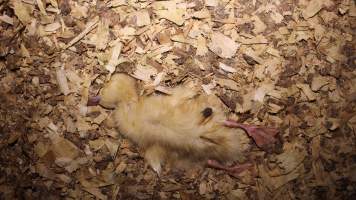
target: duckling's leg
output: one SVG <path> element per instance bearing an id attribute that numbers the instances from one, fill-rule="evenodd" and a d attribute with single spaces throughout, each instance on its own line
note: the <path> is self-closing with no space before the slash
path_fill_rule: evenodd
<path id="1" fill-rule="evenodd" d="M 160 175 L 161 171 L 161 166 L 163 163 L 165 159 L 166 153 L 165 149 L 158 145 L 154 145 L 149 147 L 148 147 L 145 152 L 144 155 L 145 158 L 148 163 L 157 174 Z"/>
<path id="2" fill-rule="evenodd" d="M 93 96 L 88 98 L 87 106 L 94 106 L 99 105 L 101 98 L 100 96 Z"/>
<path id="3" fill-rule="evenodd" d="M 222 164 L 215 160 L 208 160 L 207 163 L 208 167 L 214 168 L 227 171 L 229 175 L 233 176 L 234 177 L 238 178 L 240 173 L 248 169 L 252 169 L 251 168 L 253 165 L 250 163 L 238 164 L 228 167 Z"/>
<path id="4" fill-rule="evenodd" d="M 226 126 L 234 128 L 241 128 L 245 130 L 249 136 L 251 136 L 257 145 L 259 147 L 263 149 L 269 149 L 269 146 L 276 142 L 277 141 L 275 137 L 275 135 L 279 132 L 278 129 L 269 127 L 265 127 L 253 125 L 242 124 L 231 120 L 228 120 L 224 122 Z"/>

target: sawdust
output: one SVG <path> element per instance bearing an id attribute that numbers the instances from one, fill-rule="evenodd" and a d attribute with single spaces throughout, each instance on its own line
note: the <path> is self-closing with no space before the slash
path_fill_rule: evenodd
<path id="1" fill-rule="evenodd" d="M 356 194 L 355 130 L 356 126 L 355 108 L 356 92 L 355 25 L 356 7 L 354 0 L 323 1 L 319 0 L 257 1 L 178 0 L 170 1 L 148 1 L 108 0 L 100 1 L 46 0 L 0 0 L 0 199 L 60 199 L 64 198 L 81 199 L 301 199 L 354 199 Z M 281 151 L 267 153 L 254 149 L 249 153 L 258 177 L 243 172 L 240 179 L 233 178 L 221 171 L 196 166 L 189 170 L 172 170 L 166 167 L 159 178 L 145 163 L 137 148 L 114 130 L 107 119 L 112 110 L 87 106 L 88 97 L 96 95 L 102 86 L 116 72 L 127 72 L 141 82 L 142 95 L 157 92 L 169 94 L 169 89 L 185 81 L 195 82 L 196 89 L 209 95 L 218 95 L 240 122 L 269 125 L 280 128 Z"/>

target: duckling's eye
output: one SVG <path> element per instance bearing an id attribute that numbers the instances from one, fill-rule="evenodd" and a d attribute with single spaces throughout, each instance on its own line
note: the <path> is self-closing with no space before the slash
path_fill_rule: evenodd
<path id="1" fill-rule="evenodd" d="M 202 112 L 202 116 L 203 114 L 204 118 L 206 118 L 210 117 L 213 113 L 213 112 L 212 108 L 208 107 L 206 107 Z"/>

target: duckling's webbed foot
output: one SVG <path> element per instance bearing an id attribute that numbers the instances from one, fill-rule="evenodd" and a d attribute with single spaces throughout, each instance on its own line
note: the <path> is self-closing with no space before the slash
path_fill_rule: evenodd
<path id="1" fill-rule="evenodd" d="M 227 120 L 226 122 L 225 120 L 225 125 L 232 128 L 241 128 L 245 130 L 250 137 L 252 137 L 255 142 L 257 146 L 265 150 L 267 150 L 271 148 L 271 146 L 278 140 L 274 137 L 279 133 L 278 129 L 269 127 L 267 127 L 252 125 L 242 124 L 231 120 Z"/>
<path id="2" fill-rule="evenodd" d="M 207 162 L 207 166 L 213 168 L 217 169 L 224 170 L 230 175 L 234 177 L 239 178 L 239 174 L 244 171 L 247 170 L 251 169 L 252 165 L 253 166 L 251 163 L 237 164 L 236 164 L 232 166 L 226 166 L 222 164 L 215 160 L 208 160 Z"/>
<path id="3" fill-rule="evenodd" d="M 148 163 L 157 174 L 160 175 L 162 169 L 162 165 L 165 159 L 166 153 L 165 149 L 158 145 L 154 145 L 147 148 L 144 155 L 145 158 Z"/>

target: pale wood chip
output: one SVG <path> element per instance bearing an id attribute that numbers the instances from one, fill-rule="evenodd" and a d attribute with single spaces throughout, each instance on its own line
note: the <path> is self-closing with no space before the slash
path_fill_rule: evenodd
<path id="1" fill-rule="evenodd" d="M 21 22 L 25 25 L 29 24 L 31 21 L 30 11 L 29 7 L 24 4 L 24 3 L 19 0 L 15 0 L 13 4 L 14 6 L 15 15 L 18 17 Z"/>
<path id="2" fill-rule="evenodd" d="M 49 24 L 44 27 L 44 31 L 49 32 L 54 32 L 60 28 L 61 26 L 62 25 L 58 22 L 54 22 L 54 23 Z"/>
<path id="3" fill-rule="evenodd" d="M 219 1 L 217 0 L 205 0 L 206 6 L 209 6 L 214 7 L 218 5 Z"/>
<path id="4" fill-rule="evenodd" d="M 207 84 L 203 84 L 201 85 L 203 89 L 204 92 L 208 95 L 214 94 L 213 93 L 212 89 L 215 87 L 215 84 L 211 83 Z"/>
<path id="5" fill-rule="evenodd" d="M 21 53 L 23 57 L 30 58 L 30 54 L 28 50 L 22 42 L 20 48 L 21 49 Z"/>
<path id="6" fill-rule="evenodd" d="M 314 0 L 310 1 L 306 8 L 303 11 L 303 17 L 306 19 L 310 18 L 317 14 L 323 7 L 324 6 L 323 1 L 324 0 Z"/>
<path id="7" fill-rule="evenodd" d="M 253 33 L 256 34 L 256 35 L 261 33 L 264 32 L 267 27 L 261 19 L 257 16 L 254 16 L 250 19 L 253 20 L 254 26 Z"/>
<path id="8" fill-rule="evenodd" d="M 80 153 L 80 149 L 74 144 L 68 140 L 60 136 L 52 134 L 50 138 L 52 143 L 51 148 L 50 150 L 53 152 L 56 158 L 67 158 L 71 160 L 72 160 L 78 157 Z"/>
<path id="9" fill-rule="evenodd" d="M 219 56 L 223 58 L 230 58 L 234 56 L 236 52 L 239 47 L 239 45 L 234 41 L 230 38 L 219 32 L 214 32 L 211 36 L 211 43 L 208 44 L 209 49 Z"/>
<path id="10" fill-rule="evenodd" d="M 319 90 L 324 86 L 329 84 L 329 79 L 327 77 L 319 76 L 314 76 L 312 80 L 311 87 L 312 91 L 314 91 L 314 92 Z"/>
<path id="11" fill-rule="evenodd" d="M 162 72 L 158 73 L 153 82 L 154 87 L 155 86 L 158 86 L 163 79 L 166 74 L 164 73 L 166 72 Z"/>
<path id="12" fill-rule="evenodd" d="M 38 6 L 40 11 L 43 15 L 47 15 L 47 14 L 46 10 L 45 5 L 42 0 L 36 0 L 37 6 Z"/>
<path id="13" fill-rule="evenodd" d="M 149 66 L 138 65 L 136 68 L 136 70 L 133 75 L 134 78 L 141 80 L 147 83 L 148 83 L 152 82 L 151 77 L 151 76 L 155 76 L 157 74 L 157 70 L 153 67 Z"/>
<path id="14" fill-rule="evenodd" d="M 70 12 L 71 16 L 72 16 L 77 19 L 87 18 L 88 14 L 88 10 L 89 11 L 87 6 L 85 5 L 79 5 L 78 2 L 74 2 L 74 4 L 75 5 L 71 6 L 71 14 Z"/>
<path id="15" fill-rule="evenodd" d="M 301 175 L 301 171 L 305 170 L 304 169 L 302 165 L 298 166 L 297 169 L 293 170 L 292 172 L 285 175 L 274 177 L 269 176 L 269 175 L 266 169 L 261 165 L 260 164 L 258 168 L 260 173 L 259 173 L 262 179 L 265 184 L 270 190 L 274 191 L 279 188 L 291 181 L 297 178 Z"/>
<path id="16" fill-rule="evenodd" d="M 163 18 L 173 22 L 174 23 L 180 26 L 184 24 L 185 21 L 184 16 L 184 14 L 187 12 L 183 9 L 181 9 L 175 8 L 177 9 L 165 10 L 157 10 L 155 11 L 157 15 L 161 18 Z"/>
<path id="17" fill-rule="evenodd" d="M 285 143 L 283 148 L 284 152 L 283 153 L 276 156 L 277 162 L 280 167 L 281 167 L 282 171 L 280 175 L 289 173 L 296 169 L 303 161 L 307 155 L 307 153 L 303 146 L 297 142 L 295 143 Z M 274 174 L 275 177 L 278 174 Z"/>
<path id="18" fill-rule="evenodd" d="M 297 86 L 297 87 L 301 89 L 304 94 L 305 94 L 309 101 L 313 101 L 316 100 L 316 94 L 313 92 L 308 84 L 303 84 L 299 83 L 295 85 Z"/>
<path id="19" fill-rule="evenodd" d="M 219 64 L 219 68 L 220 68 L 225 71 L 230 73 L 234 73 L 238 71 L 234 68 L 225 64 L 220 62 Z"/>
<path id="20" fill-rule="evenodd" d="M 135 18 L 134 21 L 135 21 L 137 26 L 142 27 L 140 26 L 145 26 L 151 24 L 150 16 L 147 10 L 141 10 L 139 11 L 138 11 L 133 14 Z"/>
<path id="21" fill-rule="evenodd" d="M 154 90 L 161 92 L 165 94 L 171 95 L 172 93 L 171 89 L 163 86 L 158 86 L 154 88 L 156 89 Z"/>
<path id="22" fill-rule="evenodd" d="M 111 51 L 111 54 L 109 62 L 105 65 L 105 68 L 111 73 L 113 73 L 115 70 L 118 64 L 120 64 L 120 59 L 119 59 L 123 45 L 121 42 L 117 42 L 114 46 Z"/>
<path id="23" fill-rule="evenodd" d="M 58 83 L 60 90 L 64 95 L 68 95 L 70 91 L 69 88 L 68 84 L 65 70 L 62 68 L 58 69 L 56 71 L 57 84 Z"/>
<path id="24" fill-rule="evenodd" d="M 207 54 L 208 52 L 208 50 L 206 40 L 203 36 L 199 35 L 201 36 L 198 36 L 197 41 L 197 48 L 196 55 L 201 56 L 203 56 Z"/>
<path id="25" fill-rule="evenodd" d="M 349 16 L 354 17 L 356 17 L 356 2 L 354 1 L 350 1 Z"/>
<path id="26" fill-rule="evenodd" d="M 78 35 L 74 38 L 67 44 L 62 48 L 65 49 L 66 49 L 70 47 L 80 40 L 97 26 L 99 19 L 97 16 L 93 21 L 91 21 L 86 24 L 86 28 Z"/>
<path id="27" fill-rule="evenodd" d="M 112 158 L 115 159 L 116 155 L 118 151 L 119 145 L 119 141 L 115 140 L 112 140 L 107 138 L 106 140 L 105 138 L 105 145 L 108 149 Z"/>
<path id="28" fill-rule="evenodd" d="M 91 39 L 95 45 L 97 50 L 102 50 L 106 49 L 107 46 L 109 41 L 109 24 L 108 20 L 104 19 L 102 19 L 98 24 L 96 32 L 93 38 L 91 38 Z"/>
<path id="29" fill-rule="evenodd" d="M 258 63 L 261 64 L 263 63 L 263 59 L 259 56 L 257 52 L 251 48 L 245 48 L 247 49 L 242 49 L 242 51 L 243 53 L 251 58 Z"/>
<path id="30" fill-rule="evenodd" d="M 211 16 L 210 17 L 210 12 L 206 9 L 205 9 L 198 11 L 194 12 L 192 16 L 195 18 L 202 19 L 206 18 L 210 18 Z"/>
<path id="31" fill-rule="evenodd" d="M 11 25 L 15 24 L 14 23 L 14 19 L 10 17 L 5 14 L 4 13 L 1 17 L 0 15 L 0 21 L 2 21 Z"/>
<path id="32" fill-rule="evenodd" d="M 113 7 L 113 8 L 121 6 L 127 5 L 127 0 L 113 0 L 108 3 L 108 7 Z"/>
<path id="33" fill-rule="evenodd" d="M 263 85 L 255 90 L 253 100 L 255 101 L 262 102 L 260 103 L 264 102 L 264 99 L 266 95 L 267 94 L 274 89 L 274 85 L 272 84 L 264 83 L 266 84 L 261 84 Z"/>
<path id="34" fill-rule="evenodd" d="M 215 78 L 217 84 L 223 87 L 227 87 L 225 88 L 233 90 L 238 91 L 239 89 L 238 84 L 234 81 L 230 79 Z"/>

